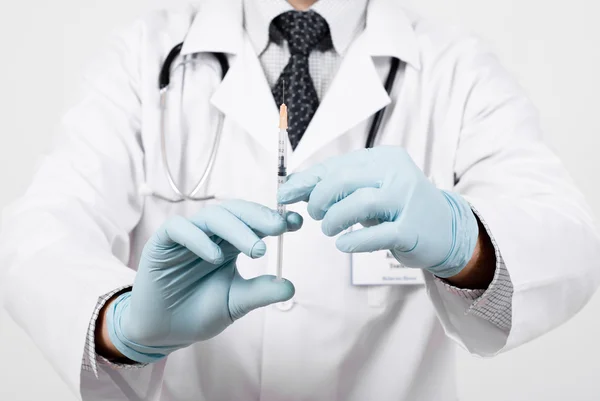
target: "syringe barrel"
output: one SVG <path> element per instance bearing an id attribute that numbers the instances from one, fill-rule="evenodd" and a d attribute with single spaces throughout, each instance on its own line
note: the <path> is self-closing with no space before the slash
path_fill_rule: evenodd
<path id="1" fill-rule="evenodd" d="M 288 134 L 287 130 L 283 129 L 282 128 L 279 132 L 278 145 L 278 162 L 279 164 L 283 164 L 283 167 L 287 167 L 287 146 Z"/>
<path id="2" fill-rule="evenodd" d="M 281 128 L 279 133 L 278 150 L 278 171 L 277 175 L 278 183 L 278 188 L 286 182 L 287 178 L 287 139 L 288 135 L 287 130 Z M 285 205 L 278 204 L 277 207 L 279 213 L 285 217 L 286 209 Z"/>

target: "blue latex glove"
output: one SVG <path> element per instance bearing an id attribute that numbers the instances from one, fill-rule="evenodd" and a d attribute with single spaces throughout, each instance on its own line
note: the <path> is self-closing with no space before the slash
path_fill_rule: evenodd
<path id="1" fill-rule="evenodd" d="M 288 213 L 287 222 L 277 212 L 257 204 L 239 200 L 205 208 L 190 220 L 180 217 L 173 218 L 164 224 L 147 243 L 143 252 L 132 291 L 119 296 L 110 306 L 107 315 L 107 322 L 110 339 L 117 349 L 128 358 L 134 361 L 145 363 L 153 362 L 176 350 L 215 336 L 235 321 L 254 309 L 290 299 L 296 290 L 290 281 L 278 281 L 272 276 L 262 276 L 249 280 L 242 279 L 236 268 L 236 259 L 241 252 L 253 258 L 260 258 L 266 253 L 266 244 L 259 238 L 269 235 L 279 235 L 287 230 L 294 231 L 302 226 L 302 217 L 295 213 Z"/>
<path id="2" fill-rule="evenodd" d="M 415 164 L 406 151 L 398 147 L 380 147 L 372 149 L 364 149 L 330 159 L 307 170 L 290 176 L 287 182 L 279 190 L 278 201 L 287 204 L 308 200 L 308 212 L 313 219 L 322 220 L 322 231 L 328 236 L 334 236 L 360 222 L 366 227 L 340 236 L 335 244 L 343 252 L 368 252 L 389 249 L 397 260 L 406 266 L 426 269 L 440 277 L 447 278 L 458 274 L 471 259 L 478 237 L 478 223 L 468 203 L 458 194 L 438 190 Z"/>

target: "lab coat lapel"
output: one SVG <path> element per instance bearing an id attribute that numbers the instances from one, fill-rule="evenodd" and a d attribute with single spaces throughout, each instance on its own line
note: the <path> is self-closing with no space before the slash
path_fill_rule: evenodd
<path id="1" fill-rule="evenodd" d="M 211 103 L 218 109 L 261 144 L 264 148 L 273 153 L 277 153 L 277 138 L 279 117 L 276 105 L 261 65 L 249 40 L 245 37 L 244 42 L 227 75 L 211 99 Z"/>
<path id="2" fill-rule="evenodd" d="M 300 166 L 316 152 L 366 119 L 388 104 L 390 99 L 385 90 L 369 53 L 365 34 L 363 34 L 351 45 L 341 64 L 336 76 L 290 160 L 289 167 L 291 171 Z"/>
<path id="3" fill-rule="evenodd" d="M 277 152 L 278 115 L 276 106 L 260 62 L 243 28 L 243 5 L 241 0 L 206 0 L 198 4 L 198 11 L 184 43 L 181 55 L 186 55 L 201 52 L 219 52 L 228 53 L 231 67 L 211 99 L 211 104 L 224 114 L 227 120 L 225 130 L 231 121 L 250 135 L 269 151 Z"/>

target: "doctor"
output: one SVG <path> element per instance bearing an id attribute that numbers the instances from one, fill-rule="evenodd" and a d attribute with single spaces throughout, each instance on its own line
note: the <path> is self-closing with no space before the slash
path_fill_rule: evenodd
<path id="1" fill-rule="evenodd" d="M 4 213 L 2 264 L 10 266 L 5 304 L 11 315 L 30 335 L 67 384 L 84 400 L 350 400 L 456 400 L 454 343 L 479 356 L 494 356 L 538 337 L 569 319 L 586 304 L 599 282 L 600 242 L 585 202 L 556 157 L 544 145 L 536 111 L 516 83 L 479 41 L 433 24 L 401 9 L 394 0 L 319 1 L 207 0 L 180 10 L 155 12 L 136 22 L 93 67 L 87 78 L 88 94 L 65 118 L 62 140 L 43 162 L 27 194 Z M 162 160 L 158 74 L 170 50 L 183 41 L 182 51 L 173 64 L 166 114 L 166 155 L 182 188 L 192 187 L 205 167 L 222 116 L 222 135 L 211 175 L 199 195 L 216 199 L 171 203 L 149 193 L 173 194 Z M 277 194 L 276 185 L 278 99 L 283 79 L 290 84 L 285 97 L 291 112 L 289 178 Z M 284 281 L 274 281 L 276 235 L 285 232 Z M 363 149 L 374 113 L 387 108 L 372 150 Z M 389 95 L 383 86 L 393 57 L 401 62 Z M 209 52 L 224 52 L 231 66 L 222 82 L 218 64 Z M 284 220 L 274 210 L 277 198 L 292 210 Z"/>

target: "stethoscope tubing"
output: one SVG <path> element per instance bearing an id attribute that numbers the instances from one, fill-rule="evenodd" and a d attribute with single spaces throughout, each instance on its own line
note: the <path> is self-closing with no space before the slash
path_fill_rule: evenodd
<path id="1" fill-rule="evenodd" d="M 172 203 L 178 203 L 186 201 L 206 201 L 215 199 L 215 196 L 210 196 L 196 197 L 196 195 L 205 184 L 209 177 L 213 169 L 221 140 L 224 122 L 224 117 L 222 113 L 219 113 L 216 132 L 208 162 L 202 175 L 192 190 L 186 194 L 180 189 L 175 180 L 171 171 L 167 155 L 166 132 L 166 118 L 167 96 L 170 86 L 171 67 L 181 52 L 184 43 L 180 43 L 173 48 L 169 53 L 161 69 L 159 76 L 160 116 L 160 141 L 162 161 L 166 177 L 170 187 L 177 196 L 175 199 L 164 196 L 152 191 L 150 195 L 162 200 Z M 221 79 L 223 80 L 229 69 L 229 64 L 225 53 L 212 53 L 219 63 L 221 70 Z M 183 73 L 185 76 L 185 69 Z"/>

